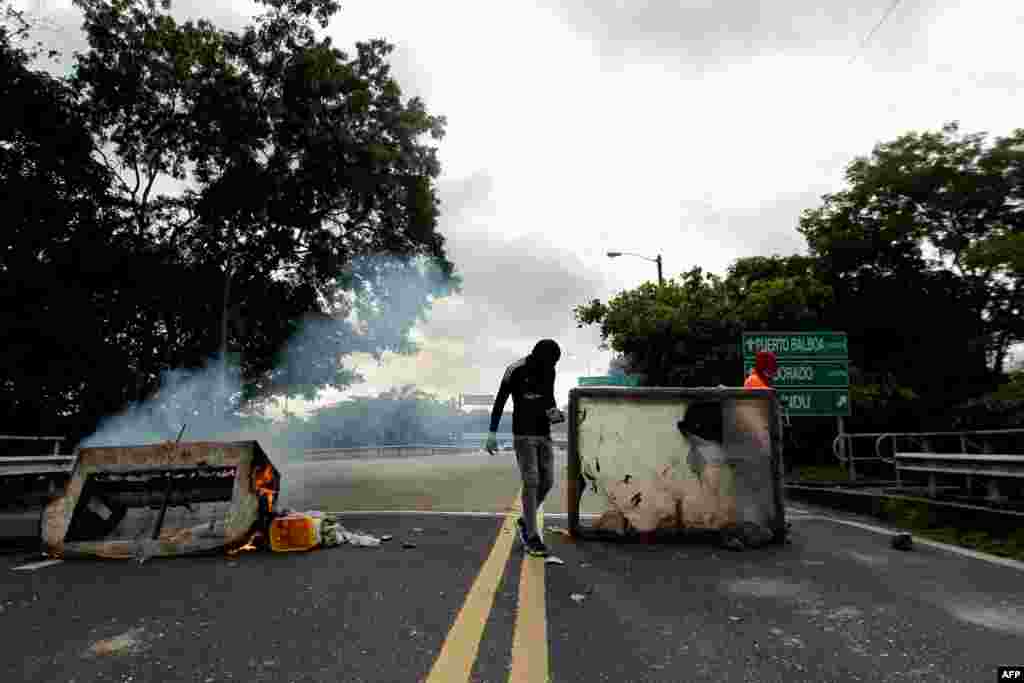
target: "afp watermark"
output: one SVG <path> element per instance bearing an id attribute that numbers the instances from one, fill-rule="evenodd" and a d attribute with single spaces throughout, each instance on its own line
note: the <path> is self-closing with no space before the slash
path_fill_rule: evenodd
<path id="1" fill-rule="evenodd" d="M 1002 682 L 1011 682 L 1024 683 L 1024 665 L 1018 666 L 1001 666 L 997 668 L 997 681 Z"/>

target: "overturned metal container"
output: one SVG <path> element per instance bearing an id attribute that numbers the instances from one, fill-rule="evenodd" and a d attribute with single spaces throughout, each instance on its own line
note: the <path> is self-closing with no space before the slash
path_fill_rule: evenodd
<path id="1" fill-rule="evenodd" d="M 576 537 L 626 537 L 643 534 L 671 535 L 675 532 L 699 531 L 734 532 L 750 547 L 784 540 L 786 530 L 780 458 L 777 408 L 770 392 L 728 388 L 665 388 L 589 387 L 570 390 L 568 445 L 569 532 Z M 581 510 L 596 522 L 582 526 Z"/>
<path id="2" fill-rule="evenodd" d="M 112 558 L 143 558 L 186 554 L 242 545 L 271 518 L 280 488 L 280 475 L 256 441 L 233 442 L 194 442 L 80 449 L 64 494 L 47 505 L 42 518 L 42 539 L 45 552 L 58 557 L 93 556 Z"/>

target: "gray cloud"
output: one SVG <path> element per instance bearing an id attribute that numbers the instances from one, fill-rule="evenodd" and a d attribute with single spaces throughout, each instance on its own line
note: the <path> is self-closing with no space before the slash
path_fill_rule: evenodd
<path id="1" fill-rule="evenodd" d="M 403 376 L 413 372 L 423 384 L 443 385 L 450 378 L 457 381 L 456 391 L 493 391 L 506 363 L 527 353 L 539 338 L 550 337 L 559 340 L 565 355 L 593 356 L 597 338 L 594 330 L 577 330 L 572 312 L 575 306 L 608 294 L 606 282 L 590 271 L 574 252 L 545 244 L 542 234 L 507 239 L 487 230 L 488 217 L 496 211 L 491 199 L 495 180 L 481 170 L 463 179 L 442 181 L 440 188 L 443 208 L 441 231 L 446 236 L 448 252 L 463 278 L 463 295 L 438 303 L 421 329 L 428 341 L 419 362 L 396 360 Z M 584 363 L 586 359 L 562 362 L 561 368 L 570 371 Z"/>
<path id="2" fill-rule="evenodd" d="M 44 68 L 51 73 L 69 75 L 74 65 L 74 52 L 87 52 L 89 45 L 82 27 L 84 14 L 75 5 L 59 6 L 45 0 L 39 2 L 23 3 L 27 17 L 31 18 L 35 27 L 31 34 L 32 41 L 42 41 L 46 47 L 61 51 L 61 57 L 56 63 L 44 60 L 37 64 L 35 68 Z M 254 2 L 209 4 L 200 0 L 172 0 L 170 15 L 180 24 L 190 20 L 208 19 L 218 29 L 240 32 L 256 16 L 262 13 L 263 8 Z"/>
<path id="3" fill-rule="evenodd" d="M 408 97 L 418 97 L 424 100 L 430 109 L 432 87 L 433 83 L 429 70 L 425 69 L 414 48 L 407 41 L 388 41 L 393 43 L 395 48 L 389 57 L 392 75 L 402 88 L 403 96 Z"/>
<path id="4" fill-rule="evenodd" d="M 487 216 L 493 209 L 489 198 L 495 183 L 488 174 L 478 172 L 465 180 L 442 183 L 441 192 L 446 214 L 442 228 L 448 239 L 448 248 L 465 279 L 465 300 L 493 315 L 497 322 L 519 331 L 517 336 L 527 338 L 552 334 L 552 326 L 564 325 L 572 308 L 605 288 L 603 279 L 591 273 L 575 253 L 546 244 L 542 234 L 525 235 L 519 238 L 505 238 L 483 229 Z"/>
<path id="5" fill-rule="evenodd" d="M 706 202 L 688 200 L 680 203 L 680 207 L 693 238 L 708 242 L 716 242 L 719 250 L 729 254 L 730 260 L 749 256 L 777 254 L 786 255 L 806 252 L 806 241 L 797 231 L 799 216 L 803 210 L 820 206 L 822 196 L 828 189 L 821 189 L 780 196 L 768 203 L 754 208 L 718 210 Z"/>
<path id="6" fill-rule="evenodd" d="M 790 0 L 784 3 L 755 0 L 743 2 L 714 2 L 710 0 L 691 0 L 687 2 L 643 2 L 615 3 L 598 0 L 542 0 L 542 4 L 582 35 L 592 38 L 599 54 L 612 66 L 649 56 L 679 56 L 681 68 L 702 72 L 753 56 L 779 53 L 824 56 L 850 56 L 857 52 L 862 39 L 879 20 L 890 3 L 886 0 L 874 0 L 869 3 L 822 3 L 815 0 Z M 862 58 L 875 63 L 913 63 L 916 37 L 930 19 L 943 11 L 940 3 L 909 0 L 900 4 L 861 54 Z"/>

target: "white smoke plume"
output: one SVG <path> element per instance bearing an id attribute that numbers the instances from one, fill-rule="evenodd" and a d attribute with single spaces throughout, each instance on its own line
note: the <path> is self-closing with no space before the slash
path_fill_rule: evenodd
<path id="1" fill-rule="evenodd" d="M 187 429 L 181 438 L 188 440 L 216 439 L 230 428 L 230 418 L 224 417 L 221 407 L 232 397 L 240 393 L 241 389 L 237 368 L 232 368 L 217 360 L 198 370 L 172 370 L 163 374 L 158 391 L 140 404 L 132 404 L 122 412 L 105 420 L 96 432 L 82 441 L 80 447 L 128 445 L 140 445 L 175 439 L 184 425 Z"/>
<path id="2" fill-rule="evenodd" d="M 283 423 L 225 408 L 239 404 L 242 388 L 238 366 L 214 357 L 199 370 L 174 370 L 164 373 L 157 391 L 140 404 L 133 404 L 102 422 L 94 433 L 81 441 L 78 447 L 141 445 L 175 440 L 183 428 L 182 441 L 257 440 L 275 461 L 294 459 L 299 452 L 315 444 L 311 422 L 293 418 Z M 431 301 L 442 287 L 439 271 L 426 259 L 410 262 L 383 255 L 356 260 L 349 274 L 355 296 L 362 305 L 356 305 L 353 315 L 342 313 L 333 318 L 323 316 L 306 318 L 282 350 L 271 378 L 286 376 L 300 379 L 310 373 L 314 363 L 324 362 L 325 353 L 337 358 L 353 352 L 365 340 L 386 349 L 413 348 L 403 341 L 421 313 L 420 304 Z M 358 426 L 364 439 L 383 436 L 388 426 L 394 423 L 393 407 L 384 402 L 369 402 L 368 409 L 381 415 L 370 414 Z M 343 368 L 336 377 L 340 384 L 355 384 L 363 379 L 356 373 Z M 318 425 L 320 432 L 330 425 L 321 420 Z"/>

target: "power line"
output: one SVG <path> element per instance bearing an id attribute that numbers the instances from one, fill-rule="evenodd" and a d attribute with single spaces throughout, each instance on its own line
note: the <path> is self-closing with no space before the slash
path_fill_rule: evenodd
<path id="1" fill-rule="evenodd" d="M 858 48 L 858 51 L 851 58 L 849 63 L 852 64 L 861 50 L 864 48 L 876 32 L 882 26 L 899 4 L 901 0 L 894 0 L 879 21 L 864 38 Z"/>

